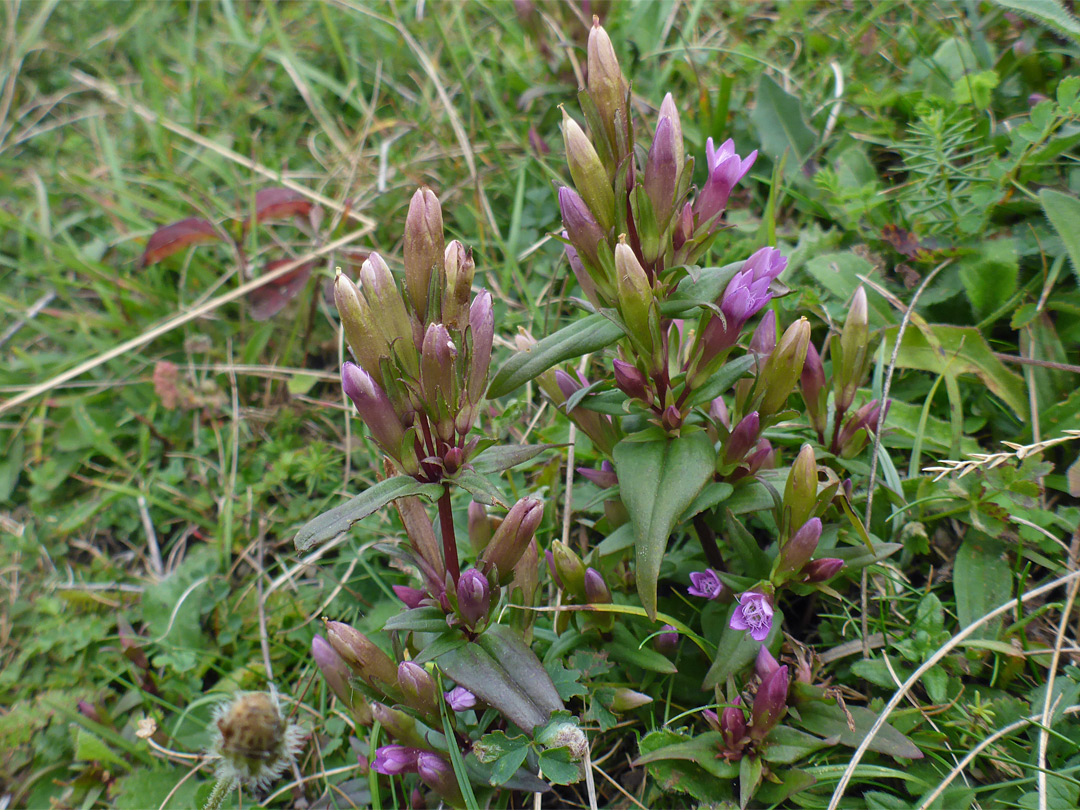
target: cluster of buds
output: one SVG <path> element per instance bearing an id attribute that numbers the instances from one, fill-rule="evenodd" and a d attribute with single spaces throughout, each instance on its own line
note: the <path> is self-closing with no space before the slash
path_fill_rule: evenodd
<path id="1" fill-rule="evenodd" d="M 453 768 L 445 755 L 403 745 L 393 744 L 379 747 L 371 764 L 372 769 L 381 774 L 395 776 L 407 774 L 417 774 L 422 782 L 432 790 L 451 807 L 463 806 L 463 798 Z"/>
<path id="2" fill-rule="evenodd" d="M 759 649 L 755 665 L 758 684 L 751 709 L 748 724 L 740 696 L 735 697 L 719 716 L 715 711 L 707 710 L 703 713 L 706 721 L 713 730 L 720 733 L 721 739 L 717 756 L 731 762 L 740 761 L 747 753 L 755 751 L 777 725 L 787 711 L 790 680 L 788 666 L 779 664 L 765 646 Z"/>
<path id="3" fill-rule="evenodd" d="M 562 593 L 562 604 L 591 605 L 611 604 L 612 594 L 603 575 L 594 567 L 586 567 L 580 556 L 562 541 L 556 540 L 544 554 L 555 585 Z M 581 613 L 582 630 L 591 627 L 606 633 L 612 629 L 615 615 L 607 612 Z M 555 626 L 556 633 L 560 634 L 566 630 L 571 619 L 571 612 L 561 612 L 556 615 Z"/>
<path id="4" fill-rule="evenodd" d="M 863 450 L 883 417 L 882 410 L 887 414 L 890 403 L 872 399 L 849 415 L 859 388 L 866 382 L 873 353 L 869 329 L 867 296 L 861 285 L 855 292 L 839 337 L 829 337 L 820 354 L 811 343 L 808 349 L 800 380 L 801 389 L 810 423 L 824 446 L 829 431 L 828 410 L 829 384 L 821 358 L 827 347 L 832 359 L 833 418 L 828 446 L 831 452 L 843 458 L 852 458 Z"/>
<path id="5" fill-rule="evenodd" d="M 471 252 L 455 240 L 444 246 L 442 211 L 436 195 L 424 187 L 413 195 L 406 222 L 404 241 L 405 284 L 403 294 L 384 260 L 375 252 L 362 265 L 358 285 L 343 274 L 336 276 L 334 292 L 346 339 L 355 361 L 343 364 L 342 385 L 380 448 L 403 472 L 429 483 L 457 473 L 477 446 L 468 437 L 487 386 L 494 330 L 491 295 L 485 291 L 472 295 L 474 264 Z"/>

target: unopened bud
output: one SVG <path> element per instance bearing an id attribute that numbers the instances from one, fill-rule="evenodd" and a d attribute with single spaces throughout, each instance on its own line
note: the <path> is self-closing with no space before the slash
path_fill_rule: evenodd
<path id="1" fill-rule="evenodd" d="M 746 454 L 757 442 L 760 429 L 760 418 L 757 411 L 753 411 L 745 416 L 732 431 L 726 443 L 724 450 L 724 460 L 726 465 L 736 464 L 742 461 Z"/>
<path id="2" fill-rule="evenodd" d="M 747 724 L 743 710 L 740 705 L 741 699 L 737 696 L 733 702 L 735 705 L 727 707 L 723 710 L 719 722 L 720 729 L 726 750 L 733 753 L 738 752 L 743 748 L 747 730 Z"/>
<path id="3" fill-rule="evenodd" d="M 629 689 L 625 687 L 616 688 L 609 708 L 616 713 L 621 713 L 633 710 L 652 703 L 654 699 L 649 695 Z"/>
<path id="4" fill-rule="evenodd" d="M 657 224 L 662 230 L 665 226 L 673 210 L 680 171 L 676 141 L 677 134 L 675 126 L 667 116 L 660 116 L 646 162 L 643 183 L 652 206 Z"/>
<path id="5" fill-rule="evenodd" d="M 434 680 L 427 670 L 411 661 L 399 663 L 398 670 L 398 683 L 405 697 L 405 703 L 412 708 L 422 714 L 429 716 L 437 715 L 438 709 L 436 697 L 437 693 L 437 688 Z"/>
<path id="6" fill-rule="evenodd" d="M 424 783 L 433 790 L 445 801 L 448 806 L 454 807 L 463 806 L 462 795 L 454 772 L 450 764 L 443 756 L 427 751 L 420 751 L 417 757 L 417 772 Z"/>
<path id="7" fill-rule="evenodd" d="M 580 557 L 562 541 L 557 540 L 552 543 L 552 550 L 554 566 L 558 577 L 567 593 L 579 602 L 585 598 L 585 567 Z"/>
<path id="8" fill-rule="evenodd" d="M 467 389 L 468 401 L 475 407 L 483 398 L 486 391 L 491 358 L 494 330 L 494 321 L 491 294 L 483 289 L 473 300 L 469 312 L 469 329 L 471 336 L 471 351 L 469 362 Z"/>
<path id="9" fill-rule="evenodd" d="M 843 560 L 836 558 L 821 558 L 810 562 L 801 570 L 802 578 L 804 583 L 817 583 L 824 582 L 836 576 L 843 568 L 845 564 Z"/>
<path id="10" fill-rule="evenodd" d="M 586 570 L 584 578 L 584 589 L 586 602 L 589 604 L 609 604 L 611 601 L 611 592 L 600 572 L 590 566 Z"/>
<path id="11" fill-rule="evenodd" d="M 374 703 L 371 707 L 372 716 L 393 739 L 405 746 L 417 748 L 428 744 L 417 728 L 415 719 L 403 711 L 389 707 L 379 703 Z"/>
<path id="12" fill-rule="evenodd" d="M 785 511 L 789 517 L 787 524 L 790 530 L 802 526 L 809 520 L 816 508 L 818 481 L 817 467 L 813 447 L 808 444 L 804 444 L 793 464 L 786 483 L 783 502 Z"/>
<path id="13" fill-rule="evenodd" d="M 467 627 L 475 628 L 486 619 L 490 608 L 491 598 L 490 586 L 486 577 L 479 571 L 475 569 L 470 569 L 460 575 L 457 586 L 458 612 Z"/>
<path id="14" fill-rule="evenodd" d="M 623 319 L 631 334 L 641 345 L 648 348 L 652 345 L 649 321 L 649 312 L 654 296 L 649 278 L 623 235 L 616 246 L 614 255 L 619 306 Z"/>
<path id="15" fill-rule="evenodd" d="M 471 251 L 467 250 L 458 240 L 453 240 L 445 247 L 444 260 L 444 268 L 446 279 L 446 287 L 443 293 L 442 312 L 442 321 L 452 329 L 462 329 L 467 319 L 475 267 Z"/>
<path id="16" fill-rule="evenodd" d="M 440 323 L 432 323 L 428 327 L 424 338 L 420 361 L 421 389 L 425 405 L 430 415 L 440 420 L 450 417 L 450 436 L 445 435 L 445 430 L 439 429 L 440 437 L 447 441 L 452 439 L 453 425 L 452 416 L 456 414 L 455 369 L 458 351 L 445 326 Z"/>
<path id="17" fill-rule="evenodd" d="M 311 649 L 312 657 L 331 691 L 347 706 L 353 706 L 353 691 L 348 682 L 350 671 L 348 666 L 323 636 L 316 634 L 313 639 Z"/>
<path id="18" fill-rule="evenodd" d="M 765 388 L 759 408 L 763 414 L 771 415 L 782 409 L 800 376 L 809 343 L 811 329 L 808 321 L 804 316 L 787 329 L 767 361 L 760 377 L 760 382 Z"/>
<path id="19" fill-rule="evenodd" d="M 568 165 L 575 187 L 589 209 L 604 234 L 609 233 L 614 223 L 614 193 L 606 171 L 593 145 L 578 123 L 563 110 L 563 131 Z"/>
<path id="20" fill-rule="evenodd" d="M 355 284 L 344 274 L 339 273 L 335 278 L 334 291 L 335 303 L 339 313 L 346 341 L 354 357 L 381 384 L 380 359 L 388 354 L 389 350 L 382 333 L 375 325 L 369 305 Z"/>
<path id="21" fill-rule="evenodd" d="M 780 580 L 786 580 L 802 570 L 810 560 L 818 545 L 822 531 L 822 524 L 820 518 L 814 517 L 804 523 L 781 548 L 776 574 Z"/>
<path id="22" fill-rule="evenodd" d="M 759 743 L 775 727 L 786 711 L 786 703 L 789 681 L 788 666 L 782 666 L 762 681 L 755 698 L 751 714 L 750 738 Z"/>
<path id="23" fill-rule="evenodd" d="M 811 427 L 818 433 L 819 437 L 823 437 L 827 426 L 827 418 L 826 403 L 827 397 L 826 380 L 820 354 L 811 342 L 807 349 L 806 357 L 800 377 L 800 384 L 807 412 Z"/>
<path id="24" fill-rule="evenodd" d="M 868 306 L 865 290 L 861 285 L 854 294 L 839 340 L 834 342 L 832 351 L 835 406 L 842 413 L 850 407 L 867 368 L 869 345 Z"/>
<path id="25" fill-rule="evenodd" d="M 423 601 L 428 597 L 427 593 L 418 589 L 406 586 L 399 585 L 395 585 L 391 587 L 395 594 L 410 610 L 420 606 Z"/>
<path id="26" fill-rule="evenodd" d="M 629 119 L 627 107 L 628 84 L 623 76 L 610 38 L 599 22 L 599 18 L 594 15 L 587 45 L 587 89 L 600 114 L 608 137 L 613 147 L 619 142 L 616 136 L 616 114 L 618 114 L 618 124 L 625 128 Z"/>
<path id="27" fill-rule="evenodd" d="M 645 402 L 649 401 L 646 377 L 636 366 L 616 358 L 612 361 L 616 386 L 624 393 L 631 397 Z"/>
<path id="28" fill-rule="evenodd" d="M 663 412 L 661 418 L 661 422 L 664 429 L 670 432 L 678 430 L 681 427 L 683 419 L 681 412 L 675 405 L 669 405 Z"/>
<path id="29" fill-rule="evenodd" d="M 565 185 L 558 190 L 558 198 L 561 215 L 566 234 L 579 254 L 591 263 L 596 270 L 602 266 L 599 257 L 598 246 L 607 236 L 579 194 Z"/>
<path id="30" fill-rule="evenodd" d="M 774 451 L 770 442 L 766 439 L 761 439 L 758 443 L 753 453 L 746 458 L 746 462 L 748 466 L 750 475 L 754 475 L 762 469 L 771 469 L 774 464 Z"/>
<path id="31" fill-rule="evenodd" d="M 717 397 L 711 402 L 709 413 L 711 419 L 729 429 L 731 428 L 729 410 L 725 402 L 722 397 Z"/>
<path id="32" fill-rule="evenodd" d="M 406 278 L 406 285 L 413 308 L 422 323 L 427 321 L 430 282 L 434 271 L 437 278 L 442 278 L 442 265 L 445 253 L 441 205 L 433 192 L 427 188 L 420 188 L 413 195 L 406 220 L 403 249 Z"/>
<path id="33" fill-rule="evenodd" d="M 497 571 L 500 585 L 504 585 L 512 579 L 514 567 L 532 540 L 543 517 L 543 503 L 536 498 L 523 498 L 514 505 L 496 530 L 480 558 L 480 566 L 485 573 L 490 573 L 493 569 Z"/>
<path id="34" fill-rule="evenodd" d="M 601 463 L 601 467 L 599 470 L 581 467 L 576 468 L 578 473 L 591 482 L 602 489 L 606 489 L 616 485 L 619 481 L 611 463 L 605 460 Z"/>
<path id="35" fill-rule="evenodd" d="M 564 250 L 568 263 L 586 298 L 594 307 L 598 308 L 604 305 L 601 299 L 596 282 L 593 280 L 574 247 L 570 245 L 564 245 Z M 568 238 L 566 230 L 563 234 L 564 238 Z"/>
<path id="36" fill-rule="evenodd" d="M 345 393 L 355 405 L 360 416 L 371 432 L 374 439 L 386 453 L 395 459 L 400 459 L 402 443 L 405 435 L 399 416 L 384 391 L 366 370 L 350 362 L 346 362 L 342 368 L 342 385 Z"/>
<path id="37" fill-rule="evenodd" d="M 486 512 L 484 505 L 476 501 L 471 501 L 467 510 L 468 521 L 468 534 L 471 547 L 476 554 L 480 554 L 490 543 L 492 536 L 492 530 L 491 521 Z"/>
<path id="38" fill-rule="evenodd" d="M 656 650 L 665 654 L 672 654 L 677 648 L 679 640 L 679 635 L 675 627 L 671 625 L 664 625 L 662 632 L 655 636 L 653 640 L 653 645 Z"/>
<path id="39" fill-rule="evenodd" d="M 395 687 L 397 680 L 397 667 L 385 652 L 361 633 L 350 626 L 340 622 L 331 621 L 326 623 L 327 637 L 334 650 L 352 669 L 361 678 L 377 689 L 384 692 L 387 686 Z"/>
<path id="40" fill-rule="evenodd" d="M 372 319 L 382 332 L 387 343 L 395 349 L 398 356 L 406 360 L 408 370 L 416 374 L 416 358 L 412 324 L 407 312 L 402 296 L 387 265 L 378 253 L 372 253 L 363 264 L 360 273 L 363 294 L 371 309 Z"/>
<path id="41" fill-rule="evenodd" d="M 776 320 L 775 311 L 770 309 L 766 311 L 753 334 L 749 345 L 750 351 L 754 353 L 760 362 L 766 360 L 772 353 L 776 345 Z"/>

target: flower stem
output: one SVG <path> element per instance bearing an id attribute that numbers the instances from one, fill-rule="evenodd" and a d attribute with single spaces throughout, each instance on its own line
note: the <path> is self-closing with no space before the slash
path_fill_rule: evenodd
<path id="1" fill-rule="evenodd" d="M 456 538 L 450 499 L 450 488 L 448 484 L 444 486 L 444 491 L 438 502 L 438 507 L 442 534 L 443 550 L 446 568 L 450 573 L 455 586 L 460 575 Z"/>
<path id="2" fill-rule="evenodd" d="M 219 810 L 225 799 L 231 792 L 236 783 L 235 779 L 231 777 L 220 777 L 216 782 L 212 792 L 202 810 Z"/>

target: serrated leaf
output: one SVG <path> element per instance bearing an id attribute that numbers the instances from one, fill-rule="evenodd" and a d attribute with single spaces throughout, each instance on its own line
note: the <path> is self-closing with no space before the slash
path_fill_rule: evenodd
<path id="1" fill-rule="evenodd" d="M 957 615 L 961 628 L 966 627 L 987 613 L 1012 599 L 1012 573 L 1010 565 L 1003 557 L 1005 550 L 1001 542 L 971 530 L 956 553 L 953 576 L 953 585 L 957 608 Z M 973 635 L 977 638 L 995 638 L 1004 620 L 1000 617 L 985 624 Z"/>
<path id="2" fill-rule="evenodd" d="M 600 314 L 592 314 L 561 329 L 543 339 L 528 349 L 516 353 L 499 369 L 492 381 L 487 393 L 487 398 L 496 398 L 507 394 L 559 363 L 604 348 L 619 339 L 623 333 L 620 327 Z"/>
<path id="3" fill-rule="evenodd" d="M 74 732 L 75 752 L 75 757 L 77 761 L 120 765 L 127 768 L 126 762 L 107 745 L 100 737 L 81 727 L 76 727 Z"/>
<path id="4" fill-rule="evenodd" d="M 484 735 L 475 749 L 479 762 L 489 764 L 509 754 L 523 749 L 527 750 L 530 745 L 530 740 L 525 734 L 518 734 L 511 737 L 502 731 L 496 731 Z"/>
<path id="5" fill-rule="evenodd" d="M 1045 27 L 1064 35 L 1072 38 L 1074 42 L 1080 43 L 1080 20 L 1070 13 L 1059 0 L 994 0 L 995 4 L 1009 9 L 1041 24 Z"/>
<path id="6" fill-rule="evenodd" d="M 532 459 L 546 450 L 555 448 L 559 445 L 541 444 L 527 445 L 516 444 L 512 445 L 495 445 L 485 450 L 474 458 L 470 463 L 474 470 L 481 474 L 489 474 L 501 472 L 515 467 Z"/>
<path id="7" fill-rule="evenodd" d="M 647 441 L 622 440 L 613 449 L 613 458 L 620 485 L 620 493 L 635 530 L 636 568 L 638 592 L 649 618 L 655 619 L 657 582 L 668 538 L 679 517 L 693 501 L 712 475 L 715 468 L 715 451 L 708 435 L 701 431 L 678 437 Z"/>
<path id="8" fill-rule="evenodd" d="M 298 552 L 304 552 L 317 544 L 331 539 L 349 530 L 351 526 L 399 497 L 418 496 L 432 502 L 438 499 L 444 490 L 441 484 L 423 484 L 408 476 L 401 475 L 383 480 L 341 505 L 311 520 L 300 529 L 294 539 L 294 546 Z"/>

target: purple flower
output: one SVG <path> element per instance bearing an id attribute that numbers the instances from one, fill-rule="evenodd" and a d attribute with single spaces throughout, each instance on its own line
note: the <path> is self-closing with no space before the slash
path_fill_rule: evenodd
<path id="1" fill-rule="evenodd" d="M 713 317 L 706 326 L 702 338 L 704 346 L 704 358 L 706 362 L 733 345 L 747 320 L 759 312 L 773 297 L 769 289 L 772 283 L 786 267 L 787 259 L 775 248 L 765 247 L 754 253 L 743 265 L 740 271 L 732 278 L 720 299 L 719 304 L 724 320 Z"/>
<path id="2" fill-rule="evenodd" d="M 477 700 L 474 694 L 462 686 L 458 686 L 444 694 L 446 701 L 452 710 L 459 712 L 467 710 L 476 706 Z"/>
<path id="3" fill-rule="evenodd" d="M 654 637 L 654 646 L 659 652 L 666 653 L 674 652 L 677 647 L 679 639 L 679 635 L 675 627 L 671 625 L 664 625 L 661 633 Z"/>
<path id="4" fill-rule="evenodd" d="M 739 603 L 732 615 L 729 626 L 736 630 L 748 630 L 752 638 L 757 641 L 763 641 L 768 635 L 772 627 L 773 607 L 768 596 L 762 593 L 749 591 L 735 597 Z"/>
<path id="5" fill-rule="evenodd" d="M 729 139 L 716 149 L 710 137 L 706 144 L 706 154 L 709 176 L 701 192 L 694 202 L 694 210 L 699 222 L 703 223 L 720 214 L 725 208 L 732 189 L 748 172 L 756 160 L 757 150 L 751 153 L 744 159 L 736 154 L 733 140 Z"/>
<path id="6" fill-rule="evenodd" d="M 487 579 L 481 572 L 474 568 L 463 573 L 458 580 L 457 590 L 459 614 L 467 626 L 472 628 L 486 618 L 490 607 L 491 597 L 490 586 Z"/>
<path id="7" fill-rule="evenodd" d="M 376 772 L 388 775 L 396 775 L 404 773 L 417 772 L 417 760 L 421 750 L 398 745 L 386 745 L 377 749 L 375 758 L 371 766 Z"/>
<path id="8" fill-rule="evenodd" d="M 690 574 L 691 585 L 688 589 L 689 595 L 715 600 L 719 597 L 723 590 L 723 585 L 714 569 L 709 568 L 702 572 L 694 572 Z"/>

